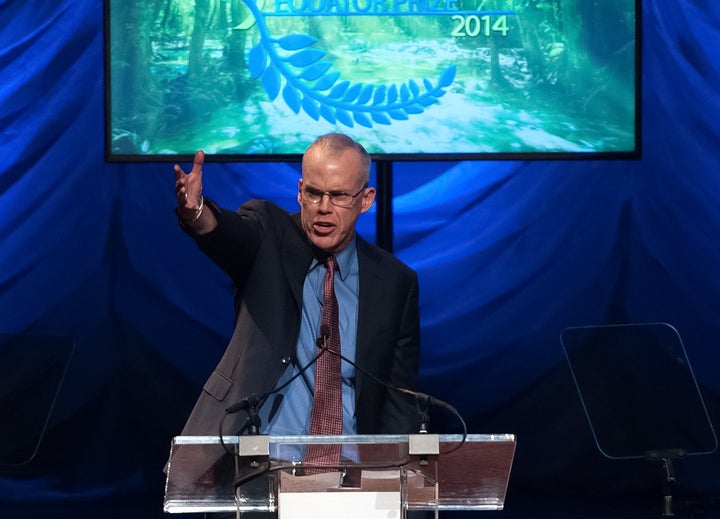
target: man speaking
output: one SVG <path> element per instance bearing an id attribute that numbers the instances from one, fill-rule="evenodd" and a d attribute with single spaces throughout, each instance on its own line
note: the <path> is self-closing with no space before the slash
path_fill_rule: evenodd
<path id="1" fill-rule="evenodd" d="M 223 357 L 206 382 L 184 428 L 182 435 L 216 435 L 223 416 L 223 435 L 243 434 L 248 425 L 247 413 L 225 414 L 228 408 L 259 394 L 257 424 L 261 433 L 275 435 L 338 434 L 404 434 L 418 432 L 418 420 L 414 401 L 390 387 L 415 388 L 418 373 L 420 336 L 417 274 L 395 257 L 356 234 L 356 221 L 374 202 L 376 190 L 368 185 L 371 158 L 361 145 L 343 134 L 326 134 L 313 141 L 303 156 L 297 198 L 301 211 L 291 214 L 268 201 L 250 200 L 235 211 L 221 208 L 202 194 L 204 153 L 199 151 L 188 174 L 175 165 L 177 209 L 181 227 L 193 238 L 201 250 L 231 278 L 234 288 L 235 328 Z"/>

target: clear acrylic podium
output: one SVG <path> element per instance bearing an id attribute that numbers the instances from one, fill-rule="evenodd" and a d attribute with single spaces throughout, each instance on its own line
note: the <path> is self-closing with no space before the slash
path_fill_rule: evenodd
<path id="1" fill-rule="evenodd" d="M 299 517 L 324 517 L 320 507 L 339 507 L 326 517 L 354 517 L 351 512 L 361 510 L 356 517 L 405 517 L 409 510 L 503 510 L 516 443 L 515 436 L 510 434 L 488 435 L 447 435 L 417 434 L 412 435 L 288 436 L 233 436 L 222 438 L 214 436 L 178 436 L 173 439 L 167 471 L 164 511 L 169 513 L 236 512 L 252 516 L 254 512 L 277 513 L 280 519 Z M 338 466 L 319 468 L 303 464 L 304 449 L 311 443 L 341 443 L 342 460 Z"/>

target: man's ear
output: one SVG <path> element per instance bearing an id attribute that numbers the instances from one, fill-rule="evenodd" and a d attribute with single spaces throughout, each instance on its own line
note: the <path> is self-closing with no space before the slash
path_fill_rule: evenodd
<path id="1" fill-rule="evenodd" d="M 361 213 L 367 212 L 372 206 L 375 200 L 376 192 L 375 187 L 367 187 L 364 192 L 362 196 L 362 204 Z"/>
<path id="2" fill-rule="evenodd" d="M 302 185 L 302 179 L 301 177 L 298 181 L 298 185 L 297 200 L 300 205 L 302 205 L 301 195 Z"/>

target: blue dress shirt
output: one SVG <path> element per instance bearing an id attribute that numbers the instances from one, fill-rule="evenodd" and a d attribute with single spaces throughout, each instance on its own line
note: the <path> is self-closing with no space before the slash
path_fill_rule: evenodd
<path id="1" fill-rule="evenodd" d="M 314 364 L 281 392 L 271 395 L 260 411 L 262 434 L 279 435 L 308 435 L 309 431 L 315 373 Z M 323 283 L 326 270 L 324 265 L 314 260 L 305 278 L 303 289 L 303 302 L 300 333 L 297 344 L 295 362 L 291 364 L 275 386 L 279 387 L 313 361 L 318 351 L 316 343 L 319 336 L 323 299 Z M 336 255 L 339 270 L 335 273 L 334 285 L 339 311 L 339 323 L 342 355 L 355 363 L 357 328 L 359 284 L 359 271 L 355 239 L 342 251 Z M 342 360 L 343 434 L 356 434 L 354 368 L 347 362 Z"/>

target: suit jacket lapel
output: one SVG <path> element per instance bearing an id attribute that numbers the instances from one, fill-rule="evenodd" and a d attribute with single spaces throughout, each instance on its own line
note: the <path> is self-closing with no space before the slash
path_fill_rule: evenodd
<path id="1" fill-rule="evenodd" d="M 360 274 L 359 287 L 358 320 L 357 339 L 356 362 L 360 367 L 372 373 L 372 359 L 376 357 L 374 350 L 377 346 L 370 332 L 373 328 L 370 324 L 374 317 L 383 308 L 382 275 L 381 259 L 367 246 L 367 242 L 357 235 L 357 249 L 359 270 Z M 361 393 L 364 376 L 359 372 L 356 377 L 356 399 Z"/>
<path id="2" fill-rule="evenodd" d="M 282 244 L 281 259 L 285 273 L 290 284 L 294 299 L 298 310 L 302 309 L 303 287 L 304 280 L 313 258 L 312 249 L 309 241 L 302 230 L 300 220 L 300 213 L 296 212 L 290 216 L 293 223 L 292 228 L 286 230 L 293 235 L 293 239 L 282 240 Z"/>

